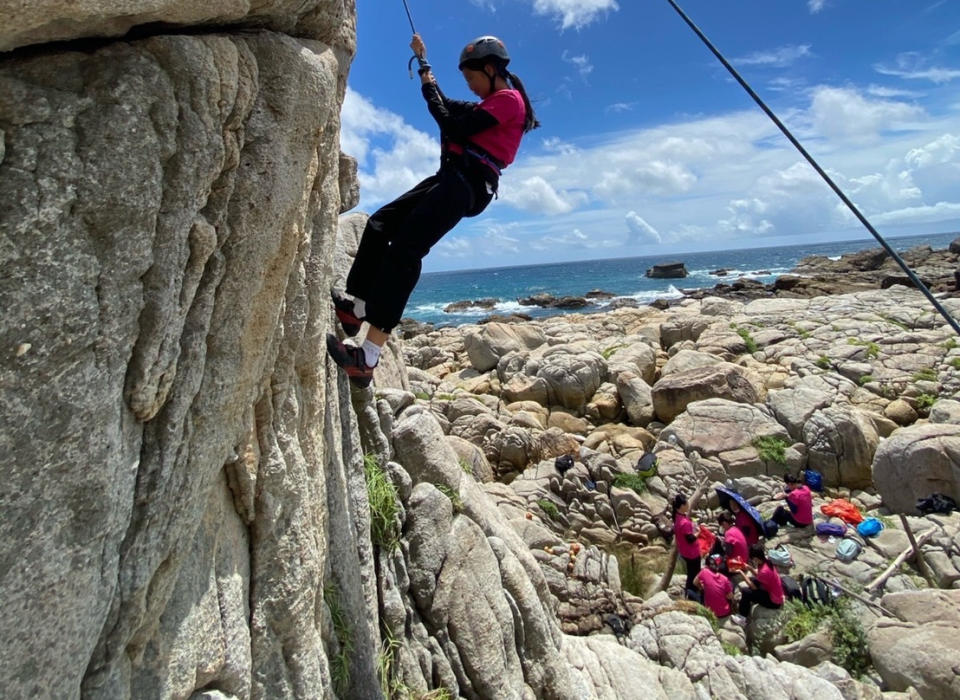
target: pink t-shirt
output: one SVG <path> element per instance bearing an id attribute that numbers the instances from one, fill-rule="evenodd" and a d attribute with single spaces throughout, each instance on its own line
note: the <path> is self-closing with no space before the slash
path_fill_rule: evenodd
<path id="1" fill-rule="evenodd" d="M 792 514 L 795 521 L 802 525 L 808 525 L 813 522 L 812 499 L 812 495 L 810 489 L 806 485 L 802 485 L 791 490 L 787 495 L 787 499 L 794 507 Z"/>
<path id="2" fill-rule="evenodd" d="M 731 546 L 731 556 L 738 557 L 745 562 L 748 561 L 748 545 L 745 535 L 735 526 L 727 529 L 724 535 L 724 542 Z"/>
<path id="3" fill-rule="evenodd" d="M 753 544 L 759 541 L 759 534 L 757 530 L 757 526 L 755 522 L 745 510 L 740 510 L 735 517 L 735 525 L 745 536 L 746 541 L 748 545 Z"/>
<path id="4" fill-rule="evenodd" d="M 687 559 L 700 558 L 700 552 L 699 545 L 696 540 L 688 543 L 686 535 L 694 535 L 694 525 L 692 520 L 685 514 L 677 512 L 674 523 L 674 532 L 679 555 Z"/>
<path id="5" fill-rule="evenodd" d="M 731 613 L 730 602 L 727 598 L 728 594 L 732 593 L 732 585 L 729 579 L 721 573 L 712 571 L 708 569 L 701 569 L 697 576 L 703 587 L 704 605 L 718 617 L 725 617 Z"/>
<path id="6" fill-rule="evenodd" d="M 512 163 L 520 146 L 526 114 L 526 109 L 521 95 L 517 90 L 505 89 L 497 91 L 479 103 L 477 108 L 486 110 L 499 121 L 497 125 L 471 136 L 470 141 L 478 145 L 505 165 Z"/>
<path id="7" fill-rule="evenodd" d="M 782 584 L 779 574 L 774 567 L 766 562 L 763 562 L 757 571 L 756 580 L 759 586 L 769 593 L 771 602 L 778 605 L 782 605 L 784 600 L 784 596 Z"/>

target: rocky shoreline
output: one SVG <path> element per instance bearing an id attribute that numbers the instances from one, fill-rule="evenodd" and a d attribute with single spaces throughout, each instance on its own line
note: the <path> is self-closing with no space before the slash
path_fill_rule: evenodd
<path id="1" fill-rule="evenodd" d="M 419 331 L 399 344 L 408 376 L 404 390 L 385 389 L 379 394 L 394 405 L 399 395 L 434 418 L 462 464 L 522 536 L 542 568 L 565 633 L 577 635 L 612 634 L 611 616 L 634 622 L 622 643 L 651 659 L 683 670 L 691 681 L 708 685 L 712 693 L 744 691 L 729 675 L 732 659 L 761 660 L 756 654 L 807 667 L 850 697 L 878 697 L 915 689 L 921 697 L 956 697 L 960 675 L 942 674 L 938 665 L 960 649 L 948 630 L 960 600 L 960 514 L 906 518 L 909 528 L 928 537 L 921 549 L 926 568 L 904 565 L 852 608 L 863 635 L 864 676 L 836 667 L 837 654 L 822 627 L 793 640 L 781 631 L 787 617 L 759 609 L 745 630 L 727 621 L 713 627 L 680 600 L 683 577 L 676 574 L 666 593 L 648 598 L 670 550 L 655 522 L 674 492 L 692 493 L 702 477 L 712 486 L 695 517 L 709 525 L 720 510 L 713 487 L 731 485 L 769 516 L 784 473 L 810 467 L 822 471 L 828 487 L 814 507 L 836 498 L 849 499 L 863 513 L 881 518 L 886 527 L 852 563 L 841 562 L 834 553 L 836 543 L 804 530 L 786 530 L 767 545 L 786 544 L 797 563 L 791 575 L 816 573 L 850 590 L 861 591 L 907 546 L 907 535 L 894 513 L 912 513 L 917 498 L 939 489 L 960 498 L 960 343 L 918 290 L 883 283 L 895 273 L 870 250 L 838 260 L 806 258 L 792 274 L 769 285 L 723 284 L 666 304 L 509 322 L 498 321 Z M 956 317 L 960 304 L 952 277 L 958 253 L 915 248 L 904 255 Z M 657 475 L 640 481 L 632 478 L 638 457 L 649 451 L 657 456 Z M 577 456 L 574 468 L 560 475 L 552 463 L 562 453 Z M 682 651 L 663 641 L 683 639 Z"/>
<path id="2" fill-rule="evenodd" d="M 886 289 L 894 285 L 913 286 L 908 276 L 882 248 L 876 247 L 845 255 L 837 259 L 816 255 L 805 257 L 789 272 L 766 284 L 746 276 L 731 282 L 721 282 L 709 288 L 681 289 L 684 298 L 702 299 L 709 296 L 745 301 L 762 298 L 807 298 L 876 289 Z M 934 249 L 929 246 L 915 246 L 899 254 L 931 292 L 951 294 L 960 294 L 960 236 L 944 249 Z M 634 299 L 618 297 L 611 292 L 595 289 L 580 296 L 555 296 L 546 292 L 515 300 L 520 304 L 547 309 L 582 310 L 586 313 L 602 313 L 624 307 L 636 308 L 642 305 Z M 443 312 L 450 313 L 467 310 L 492 309 L 502 300 L 495 297 L 475 300 L 461 300 L 447 305 Z M 403 337 L 434 329 L 437 324 L 425 324 L 407 317 L 402 324 Z M 524 322 L 532 320 L 528 315 L 519 313 L 510 315 L 492 314 L 477 322 Z M 646 276 L 665 277 L 659 268 L 683 268 L 683 262 L 651 267 Z M 662 308 L 678 304 L 682 299 L 660 298 L 650 304 Z M 712 271 L 711 275 L 724 276 L 729 272 L 723 268 Z"/>

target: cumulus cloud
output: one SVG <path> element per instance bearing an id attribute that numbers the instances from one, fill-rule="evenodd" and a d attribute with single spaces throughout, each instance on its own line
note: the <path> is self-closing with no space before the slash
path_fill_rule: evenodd
<path id="1" fill-rule="evenodd" d="M 670 195 L 682 193 L 690 189 L 697 180 L 696 176 L 680 163 L 656 160 L 631 167 L 604 172 L 594 190 L 597 195 L 608 200 L 614 200 L 637 191 L 650 195 Z"/>
<path id="2" fill-rule="evenodd" d="M 733 63 L 740 65 L 758 65 L 776 67 L 785 67 L 794 63 L 798 60 L 812 55 L 809 43 L 804 45 L 786 46 L 771 50 L 757 52 L 741 57 L 733 59 Z"/>
<path id="3" fill-rule="evenodd" d="M 585 195 L 575 192 L 559 192 L 539 174 L 517 182 L 509 181 L 508 186 L 501 188 L 500 198 L 521 210 L 548 215 L 554 215 L 567 213 L 573 210 L 576 205 L 584 201 Z"/>
<path id="4" fill-rule="evenodd" d="M 826 4 L 826 0 L 808 0 L 808 7 L 811 14 L 815 14 L 820 12 L 824 8 Z"/>
<path id="5" fill-rule="evenodd" d="M 960 148 L 960 137 L 953 134 L 945 134 L 939 138 L 921 147 L 910 149 L 905 158 L 906 163 L 914 168 L 921 168 L 936 164 L 955 163 L 959 160 Z"/>
<path id="6" fill-rule="evenodd" d="M 653 243 L 657 244 L 661 244 L 661 237 L 658 231 L 634 211 L 629 211 L 625 217 L 625 221 L 628 232 L 628 237 L 627 242 L 631 244 L 649 244 Z"/>
<path id="7" fill-rule="evenodd" d="M 569 28 L 579 29 L 593 22 L 600 16 L 608 12 L 620 10 L 616 0 L 533 0 L 534 11 L 538 14 L 552 16 L 558 20 L 561 28 L 565 30 Z"/>
<path id="8" fill-rule="evenodd" d="M 921 108 L 901 102 L 886 100 L 869 100 L 854 89 L 829 87 L 819 87 L 814 90 L 810 111 L 815 128 L 820 134 L 834 138 L 847 138 L 859 141 L 870 140 L 885 131 L 906 127 L 913 121 L 923 117 L 924 113 Z"/>
<path id="9" fill-rule="evenodd" d="M 362 205 L 366 208 L 389 201 L 434 172 L 439 165 L 439 144 L 436 138 L 418 130 L 406 123 L 402 117 L 392 112 L 377 107 L 367 98 L 348 88 L 341 113 L 341 151 L 358 158 Z"/>

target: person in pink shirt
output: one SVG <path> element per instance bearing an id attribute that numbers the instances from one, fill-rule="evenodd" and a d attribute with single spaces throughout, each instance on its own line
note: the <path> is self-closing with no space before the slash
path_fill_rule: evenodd
<path id="1" fill-rule="evenodd" d="M 784 594 L 782 582 L 776 568 L 766 557 L 763 545 L 758 543 L 750 546 L 749 550 L 750 558 L 747 570 L 739 572 L 747 585 L 746 589 L 741 589 L 741 596 L 738 609 L 740 615 L 747 618 L 754 603 L 770 609 L 778 609 L 782 607 L 784 600 Z"/>
<path id="2" fill-rule="evenodd" d="M 748 545 L 754 544 L 759 542 L 760 536 L 756 522 L 753 519 L 740 505 L 736 500 L 730 498 L 729 507 L 735 518 L 735 524 L 745 536 Z"/>
<path id="3" fill-rule="evenodd" d="M 720 555 L 714 554 L 707 557 L 707 568 L 700 571 L 693 582 L 703 593 L 703 604 L 719 618 L 727 617 L 732 611 L 731 604 L 733 600 L 733 588 L 730 580 L 720 570 L 722 559 Z"/>
<path id="4" fill-rule="evenodd" d="M 370 386 L 382 347 L 401 316 L 420 275 L 422 258 L 463 218 L 480 215 L 497 193 L 501 171 L 514 161 L 523 135 L 539 125 L 521 80 L 506 68 L 511 59 L 502 40 L 490 35 L 476 38 L 462 49 L 458 66 L 469 90 L 481 100 L 477 102 L 450 99 L 441 91 L 426 59 L 426 48 L 420 36 L 415 34 L 410 45 L 420 62 L 421 90 L 429 112 L 440 128 L 441 158 L 439 171 L 393 201 L 383 206 L 368 219 L 347 278 L 345 292 L 330 290 L 335 313 L 345 336 L 357 336 L 365 320 L 369 326 L 362 344 L 342 342 L 335 334 L 327 334 L 327 351 L 336 364 L 344 370 L 352 383 L 361 388 Z"/>
<path id="5" fill-rule="evenodd" d="M 672 505 L 674 517 L 674 532 L 678 554 L 683 558 L 686 566 L 686 577 L 685 592 L 688 597 L 697 597 L 694 579 L 701 569 L 701 556 L 698 540 L 699 526 L 695 524 L 689 516 L 689 504 L 686 496 L 681 493 L 674 497 Z"/>
<path id="6" fill-rule="evenodd" d="M 736 557 L 745 563 L 747 562 L 749 557 L 748 544 L 745 536 L 741 530 L 735 526 L 735 522 L 734 518 L 730 513 L 722 512 L 718 517 L 718 522 L 723 535 L 723 545 L 724 551 L 727 557 Z"/>
<path id="7" fill-rule="evenodd" d="M 813 522 L 812 493 L 807 485 L 803 483 L 798 475 L 789 473 L 784 476 L 786 487 L 784 492 L 776 495 L 773 499 L 786 500 L 789 510 L 779 505 L 771 518 L 782 527 L 788 523 L 797 527 L 809 527 Z"/>

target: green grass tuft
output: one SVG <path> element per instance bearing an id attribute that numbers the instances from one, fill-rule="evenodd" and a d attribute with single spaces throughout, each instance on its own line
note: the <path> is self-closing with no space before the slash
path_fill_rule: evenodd
<path id="1" fill-rule="evenodd" d="M 463 502 L 458 492 L 445 484 L 435 484 L 435 487 L 450 500 L 453 506 L 453 510 L 456 515 L 463 511 Z"/>
<path id="2" fill-rule="evenodd" d="M 817 605 L 809 607 L 798 601 L 788 601 L 784 607 L 783 620 L 783 631 L 788 641 L 794 642 L 815 631 L 825 624 L 830 627 L 832 646 L 832 661 L 847 670 L 856 678 L 861 677 L 868 669 L 870 665 L 865 632 L 859 619 L 847 598 L 841 598 L 832 605 L 828 606 Z"/>
<path id="3" fill-rule="evenodd" d="M 623 348 L 628 346 L 623 344 L 619 344 L 610 347 L 603 350 L 601 354 L 604 360 L 608 360 L 614 353 Z"/>
<path id="4" fill-rule="evenodd" d="M 816 366 L 820 367 L 822 369 L 827 369 L 831 368 L 832 364 L 830 358 L 825 355 L 820 355 L 815 362 Z"/>
<path id="5" fill-rule="evenodd" d="M 614 478 L 612 484 L 615 487 L 630 489 L 639 494 L 645 492 L 647 488 L 646 483 L 646 478 L 637 474 L 629 473 L 619 473 Z"/>
<path id="6" fill-rule="evenodd" d="M 946 350 L 950 350 L 954 349 L 958 347 L 958 342 L 956 338 L 950 338 L 941 345 Z"/>
<path id="7" fill-rule="evenodd" d="M 330 661 L 331 672 L 334 686 L 338 695 L 344 696 L 350 688 L 350 662 L 354 650 L 353 633 L 340 602 L 339 592 L 333 582 L 327 582 L 323 589 L 324 601 L 330 613 L 335 635 L 339 646 L 338 652 Z"/>
<path id="8" fill-rule="evenodd" d="M 954 357 L 950 359 L 949 363 L 952 368 L 958 370 L 960 370 L 960 357 Z"/>
<path id="9" fill-rule="evenodd" d="M 734 656 L 738 656 L 742 654 L 741 650 L 733 644 L 725 641 L 721 641 L 721 645 L 724 651 L 727 655 Z"/>
<path id="10" fill-rule="evenodd" d="M 927 393 L 922 393 L 916 397 L 916 403 L 918 408 L 922 411 L 928 411 L 937 400 L 938 396 Z"/>
<path id="11" fill-rule="evenodd" d="M 555 503 L 546 498 L 542 498 L 537 501 L 537 504 L 544 513 L 551 518 L 556 519 L 559 517 L 559 511 Z"/>
<path id="12" fill-rule="evenodd" d="M 364 472 L 371 514 L 371 539 L 374 544 L 390 550 L 394 549 L 398 546 L 399 534 L 396 522 L 398 513 L 398 497 L 395 487 L 381 468 L 373 455 L 364 455 Z"/>
<path id="13" fill-rule="evenodd" d="M 867 374 L 860 377 L 858 381 L 859 385 L 863 386 L 875 380 L 872 374 Z"/>
<path id="14" fill-rule="evenodd" d="M 911 378 L 915 381 L 936 381 L 937 377 L 936 371 L 932 368 L 924 368 L 915 372 Z"/>
<path id="15" fill-rule="evenodd" d="M 759 436 L 750 443 L 757 451 L 761 459 L 768 462 L 774 462 L 780 464 L 786 464 L 785 450 L 789 446 L 783 439 L 773 436 Z"/>
<path id="16" fill-rule="evenodd" d="M 746 328 L 737 328 L 737 333 L 744 341 L 747 351 L 752 354 L 758 351 L 759 348 L 755 340 Z"/>

